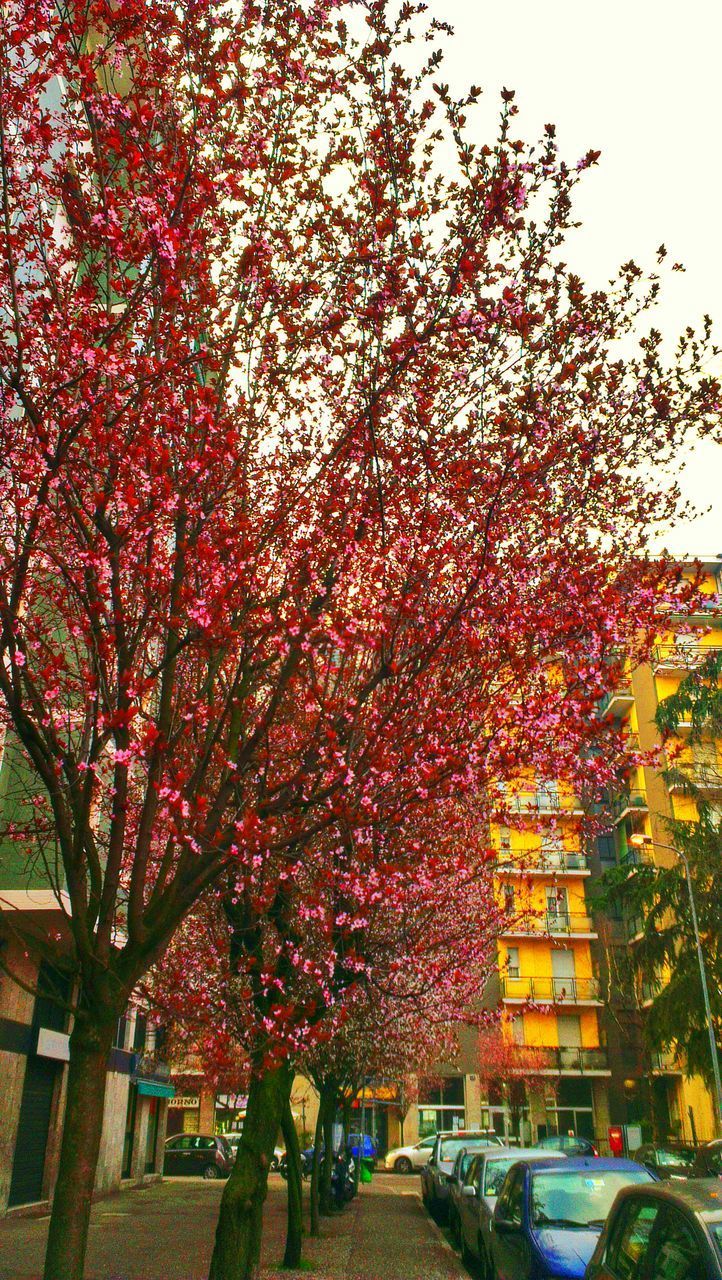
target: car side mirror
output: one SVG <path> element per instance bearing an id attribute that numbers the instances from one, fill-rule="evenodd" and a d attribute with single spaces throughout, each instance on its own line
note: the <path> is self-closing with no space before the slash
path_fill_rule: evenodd
<path id="1" fill-rule="evenodd" d="M 464 1185 L 462 1188 L 462 1197 L 472 1198 L 476 1197 L 477 1193 L 477 1189 L 475 1185 Z"/>
<path id="2" fill-rule="evenodd" d="M 503 1218 L 494 1218 L 493 1223 L 494 1229 L 501 1235 L 505 1235 L 517 1233 L 521 1230 L 520 1224 Z"/>

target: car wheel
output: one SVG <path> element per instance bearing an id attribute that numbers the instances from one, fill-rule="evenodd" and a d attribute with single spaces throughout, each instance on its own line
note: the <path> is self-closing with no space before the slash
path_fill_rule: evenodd
<path id="1" fill-rule="evenodd" d="M 394 1171 L 400 1174 L 409 1174 L 412 1170 L 412 1164 L 409 1158 L 405 1156 L 401 1156 L 394 1162 Z"/>
<path id="2" fill-rule="evenodd" d="M 205 1166 L 203 1173 L 204 1180 L 215 1180 L 219 1178 L 219 1171 L 216 1165 L 213 1164 Z"/>

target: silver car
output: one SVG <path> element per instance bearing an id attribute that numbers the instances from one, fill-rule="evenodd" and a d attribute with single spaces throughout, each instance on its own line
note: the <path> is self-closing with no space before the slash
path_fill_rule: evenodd
<path id="1" fill-rule="evenodd" d="M 423 1202 L 433 1216 L 443 1220 L 447 1214 L 451 1177 L 457 1155 L 463 1149 L 470 1151 L 480 1151 L 486 1148 L 500 1149 L 502 1142 L 492 1130 L 457 1130 L 439 1132 L 431 1157 L 421 1175 L 421 1189 Z"/>
<path id="2" fill-rule="evenodd" d="M 502 1147 L 485 1150 L 477 1154 L 469 1167 L 459 1195 L 454 1199 L 454 1209 L 458 1216 L 451 1226 L 459 1241 L 463 1260 L 467 1263 L 478 1262 L 481 1276 L 487 1280 L 493 1275 L 490 1258 L 490 1226 L 497 1198 L 508 1171 L 521 1158 L 528 1162 L 535 1160 L 566 1159 L 562 1152 L 531 1148 Z"/>

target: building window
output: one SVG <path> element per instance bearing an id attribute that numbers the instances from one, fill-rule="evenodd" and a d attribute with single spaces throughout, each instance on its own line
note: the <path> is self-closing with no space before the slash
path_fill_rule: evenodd
<path id="1" fill-rule="evenodd" d="M 421 1081 L 419 1087 L 419 1137 L 422 1138 L 439 1131 L 453 1131 L 464 1128 L 465 1122 L 464 1089 L 464 1076 L 450 1076 L 438 1081 Z"/>
<path id="2" fill-rule="evenodd" d="M 515 1045 L 522 1046 L 525 1044 L 524 1019 L 522 1014 L 518 1014 L 510 1019 L 510 1025 L 512 1041 Z"/>
<path id="3" fill-rule="evenodd" d="M 520 968 L 519 947 L 507 947 L 507 955 L 506 970 L 509 978 L 516 979 L 520 978 Z"/>

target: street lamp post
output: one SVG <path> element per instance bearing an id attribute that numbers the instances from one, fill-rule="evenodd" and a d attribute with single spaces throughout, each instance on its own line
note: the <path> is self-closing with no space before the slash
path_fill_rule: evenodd
<path id="1" fill-rule="evenodd" d="M 697 953 L 710 1049 L 715 1089 L 715 1107 L 717 1132 L 722 1130 L 722 1083 L 719 1060 L 709 995 L 707 979 L 690 868 L 687 856 L 674 846 L 657 844 L 656 847 L 669 851 L 676 855 L 684 866 Z M 630 843 L 636 847 L 656 844 L 651 836 L 638 833 L 630 837 Z"/>

